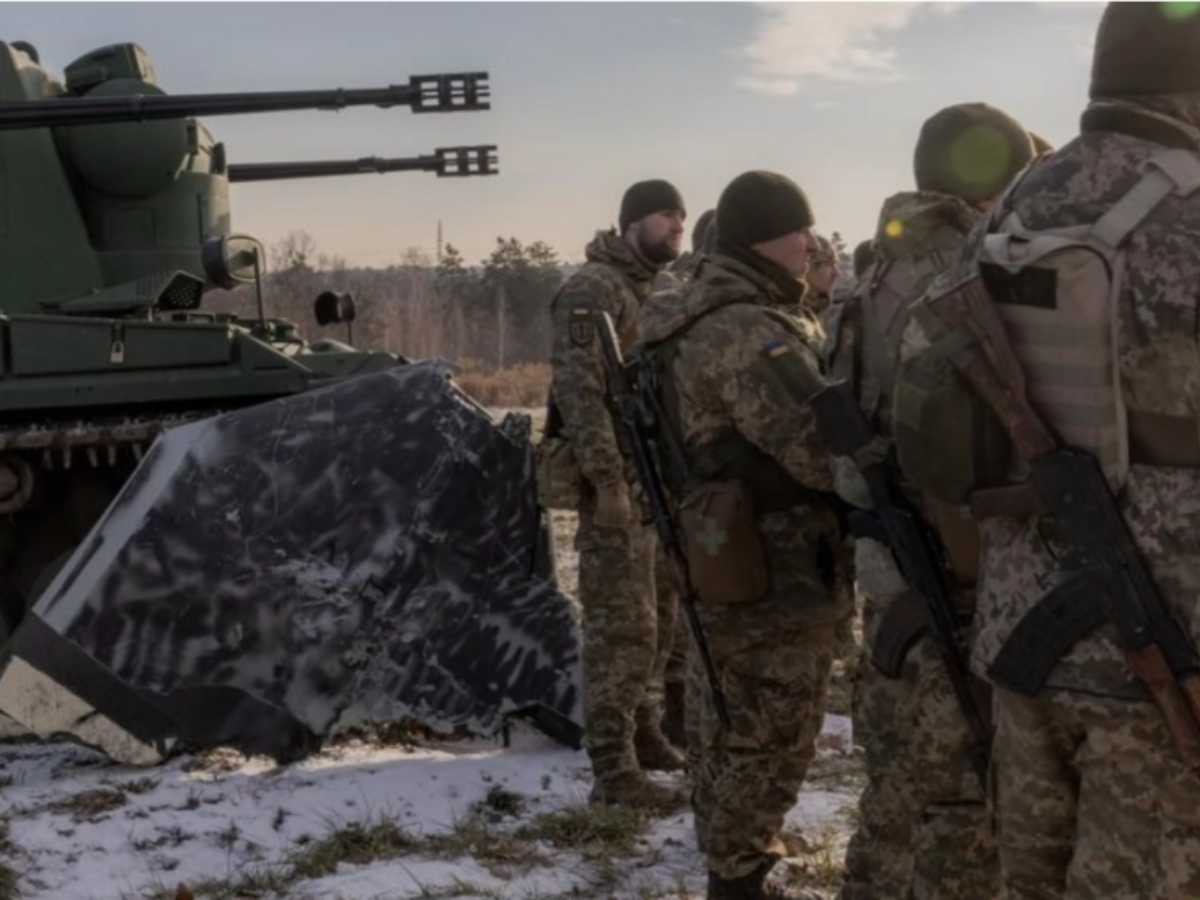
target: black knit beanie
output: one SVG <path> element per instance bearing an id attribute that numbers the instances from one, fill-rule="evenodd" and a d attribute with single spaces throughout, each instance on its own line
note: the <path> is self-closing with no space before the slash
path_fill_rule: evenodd
<path id="1" fill-rule="evenodd" d="M 853 266 L 855 279 L 861 277 L 874 262 L 876 254 L 872 240 L 864 240 L 857 245 L 853 253 Z"/>
<path id="2" fill-rule="evenodd" d="M 953 195 L 969 202 L 987 200 L 1002 192 L 1015 175 L 1031 161 L 1034 155 L 1033 144 L 1027 131 L 1013 118 L 1000 110 L 983 103 L 966 103 L 946 107 L 927 120 L 922 127 L 914 154 L 914 173 L 917 189 Z"/>
<path id="3" fill-rule="evenodd" d="M 1122 2 L 1107 4 L 1095 38 L 1090 89 L 1091 98 L 1200 92 L 1200 9 L 1193 3 Z"/>
<path id="4" fill-rule="evenodd" d="M 708 209 L 696 220 L 691 233 L 691 245 L 693 252 L 697 252 L 708 243 L 709 231 L 712 227 L 715 219 L 715 209 Z"/>
<path id="5" fill-rule="evenodd" d="M 678 209 L 686 213 L 686 207 L 679 191 L 667 181 L 658 179 L 638 182 L 628 188 L 622 199 L 619 217 L 619 232 L 624 233 L 630 224 L 652 214 L 668 210 Z"/>
<path id="6" fill-rule="evenodd" d="M 759 170 L 746 172 L 734 179 L 721 193 L 716 209 L 718 239 L 723 243 L 745 248 L 812 227 L 814 219 L 808 199 L 800 187 L 787 177 L 777 173 Z"/>

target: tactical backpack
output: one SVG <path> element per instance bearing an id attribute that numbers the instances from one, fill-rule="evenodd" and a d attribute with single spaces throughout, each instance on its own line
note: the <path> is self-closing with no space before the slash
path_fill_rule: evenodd
<path id="1" fill-rule="evenodd" d="M 946 222 L 915 244 L 915 249 L 896 256 L 880 255 L 846 303 L 843 320 L 831 330 L 831 342 L 828 349 L 831 374 L 834 380 L 846 379 L 855 386 L 860 408 L 880 437 L 875 444 L 877 458 L 860 462 L 881 461 L 903 428 L 890 415 L 900 388 L 897 364 L 901 340 L 908 324 L 912 298 L 919 297 L 938 275 L 953 264 L 967 237 L 961 228 Z M 970 586 L 976 582 L 980 544 L 977 525 L 925 492 L 918 498 L 923 514 L 939 536 L 959 583 Z M 857 466 L 835 458 L 835 486 L 840 496 L 859 507 L 870 506 Z M 896 456 L 906 477 L 902 480 L 907 488 L 922 486 L 907 478 L 908 470 L 896 446 Z M 958 452 L 939 444 L 938 451 Z"/>
<path id="2" fill-rule="evenodd" d="M 1144 162 L 1139 181 L 1094 223 L 1033 231 L 1009 207 L 1007 199 L 1037 162 L 1017 178 L 989 217 L 977 263 L 994 308 L 1022 364 L 1025 394 L 1065 443 L 1096 455 L 1114 489 L 1119 489 L 1128 471 L 1131 439 L 1151 444 L 1169 444 L 1151 418 L 1126 411 L 1119 373 L 1119 302 L 1126 275 L 1126 238 L 1171 194 L 1186 196 L 1200 188 L 1200 156 L 1183 150 L 1164 150 Z M 955 506 L 967 505 L 973 492 L 1022 480 L 1023 474 L 1015 468 L 1010 441 L 999 420 L 956 372 L 952 360 L 974 342 L 974 334 L 945 330 L 930 309 L 936 294 L 929 291 L 909 310 L 921 344 L 898 368 L 894 412 L 898 458 L 907 478 L 923 491 Z M 989 514 L 1022 514 L 1027 511 L 998 509 Z"/>

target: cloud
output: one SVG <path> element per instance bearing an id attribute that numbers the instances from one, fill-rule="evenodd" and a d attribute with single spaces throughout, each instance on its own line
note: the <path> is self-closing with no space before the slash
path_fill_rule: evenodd
<path id="1" fill-rule="evenodd" d="M 961 9 L 962 3 L 762 3 L 756 4 L 761 15 L 752 39 L 738 54 L 748 62 L 749 72 L 737 82 L 746 89 L 779 96 L 795 94 L 806 79 L 820 78 L 837 81 L 856 82 L 894 81 L 903 76 L 896 64 L 895 51 L 886 40 L 904 29 L 918 16 L 931 13 L 945 14 Z"/>

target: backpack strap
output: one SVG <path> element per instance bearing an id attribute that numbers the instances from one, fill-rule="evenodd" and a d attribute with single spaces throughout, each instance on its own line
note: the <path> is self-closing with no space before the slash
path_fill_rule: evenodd
<path id="1" fill-rule="evenodd" d="M 1173 194 L 1186 198 L 1200 188 L 1200 156 L 1187 150 L 1167 150 L 1156 154 L 1145 161 L 1141 167 L 1141 179 L 1091 227 L 1091 238 L 1106 248 L 1116 250 L 1155 208 L 1167 197 Z"/>

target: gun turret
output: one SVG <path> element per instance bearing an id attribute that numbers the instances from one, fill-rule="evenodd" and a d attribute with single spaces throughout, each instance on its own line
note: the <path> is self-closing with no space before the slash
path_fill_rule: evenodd
<path id="1" fill-rule="evenodd" d="M 438 148 L 433 154 L 402 158 L 363 157 L 358 159 L 275 162 L 232 164 L 228 165 L 228 180 L 235 183 L 373 173 L 383 174 L 402 171 L 433 171 L 440 177 L 463 177 L 498 174 L 495 144 L 471 147 Z"/>
<path id="2" fill-rule="evenodd" d="M 407 107 L 417 113 L 489 110 L 488 73 L 477 71 L 416 75 L 403 84 L 375 88 L 170 95 L 159 84 L 149 55 L 135 43 L 111 44 L 86 53 L 66 66 L 61 77 L 42 66 L 36 48 L 25 42 L 0 43 L 0 198 L 8 227 L 0 244 L 0 309 L 9 314 L 55 312 L 73 315 L 144 315 L 147 308 L 195 309 L 194 282 L 206 291 L 231 280 L 204 263 L 204 247 L 232 235 L 229 182 L 308 177 L 363 171 L 433 170 L 440 176 L 495 174 L 495 147 L 456 147 L 408 160 L 365 160 L 229 165 L 225 146 L 207 130 L 206 117 L 304 110 L 339 110 L 354 106 Z M 259 270 L 239 263 L 231 267 L 233 282 L 259 281 L 263 253 L 258 253 Z M 170 304 L 143 287 L 169 285 Z M 181 271 L 193 280 L 172 280 Z"/>
<path id="3" fill-rule="evenodd" d="M 69 125 L 101 124 L 302 110 L 337 110 L 357 106 L 395 107 L 408 105 L 414 113 L 477 111 L 490 109 L 487 72 L 411 76 L 408 85 L 395 85 L 379 88 L 179 95 L 140 93 L 76 97 L 66 96 L 47 99 L 0 102 L 0 129 L 17 129 Z"/>

